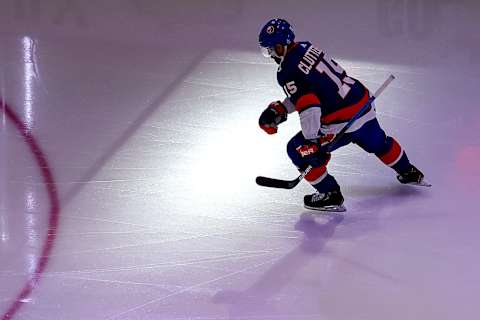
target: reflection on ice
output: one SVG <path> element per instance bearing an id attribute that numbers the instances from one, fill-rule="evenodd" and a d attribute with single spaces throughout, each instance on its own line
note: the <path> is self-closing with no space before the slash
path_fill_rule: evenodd
<path id="1" fill-rule="evenodd" d="M 30 130 L 33 128 L 34 116 L 33 101 L 34 103 L 33 82 L 35 75 L 34 48 L 34 44 L 33 40 L 29 37 L 24 37 L 22 40 L 23 44 L 23 48 L 24 76 L 24 111 L 25 123 L 26 127 Z"/>

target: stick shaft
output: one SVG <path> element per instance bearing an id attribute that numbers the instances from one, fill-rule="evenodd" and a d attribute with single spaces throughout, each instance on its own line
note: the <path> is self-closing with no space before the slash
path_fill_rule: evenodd
<path id="1" fill-rule="evenodd" d="M 375 98 L 379 96 L 386 88 L 395 78 L 393 75 L 390 75 L 387 79 L 382 85 L 380 88 L 378 88 L 374 95 Z"/>
<path id="2" fill-rule="evenodd" d="M 325 148 L 327 152 L 331 152 L 340 139 L 343 137 L 346 132 L 363 114 L 370 106 L 373 102 L 388 86 L 395 78 L 393 75 L 390 75 L 375 93 L 374 95 L 370 97 L 363 107 L 349 120 L 345 126 Z"/>

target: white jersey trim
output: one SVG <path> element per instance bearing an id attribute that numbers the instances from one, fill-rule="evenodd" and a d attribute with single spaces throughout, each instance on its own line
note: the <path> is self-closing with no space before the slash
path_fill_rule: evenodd
<path id="1" fill-rule="evenodd" d="M 367 122 L 376 118 L 376 114 L 375 109 L 373 106 L 370 111 L 369 111 L 364 115 L 355 121 L 351 127 L 346 131 L 346 133 L 350 133 L 355 131 L 361 128 Z M 320 129 L 321 133 L 325 135 L 330 134 L 337 134 L 345 127 L 348 122 L 349 121 L 341 123 L 326 125 L 322 125 Z"/>
<path id="2" fill-rule="evenodd" d="M 306 139 L 315 139 L 319 137 L 318 135 L 320 131 L 323 135 L 332 134 L 337 134 L 344 128 L 348 121 L 347 122 L 328 125 L 321 125 L 320 121 L 321 115 L 321 108 L 310 108 L 313 110 L 319 110 L 317 111 L 312 111 L 306 110 L 300 114 L 300 119 L 303 133 Z M 353 132 L 361 128 L 367 122 L 376 118 L 376 113 L 374 104 L 373 102 L 371 110 L 357 120 L 346 132 L 349 133 Z M 288 97 L 283 100 L 283 104 L 286 108 L 288 113 L 290 114 L 296 111 L 295 106 Z M 310 113 L 318 113 L 318 117 L 314 117 L 317 119 L 312 119 Z M 302 117 L 304 117 L 304 121 L 302 121 Z"/>

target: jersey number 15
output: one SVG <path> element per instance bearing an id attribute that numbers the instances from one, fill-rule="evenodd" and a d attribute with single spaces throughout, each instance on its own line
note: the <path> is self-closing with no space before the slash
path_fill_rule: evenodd
<path id="1" fill-rule="evenodd" d="M 332 59 L 324 55 L 317 65 L 316 69 L 321 73 L 327 75 L 330 80 L 338 87 L 338 93 L 341 98 L 344 99 L 350 91 L 352 86 L 355 82 L 353 79 L 347 76 L 345 70 Z M 283 88 L 287 96 L 290 97 L 298 91 L 298 89 L 294 81 L 290 81 L 285 84 Z"/>
<path id="2" fill-rule="evenodd" d="M 338 88 L 338 93 L 343 100 L 347 95 L 351 89 L 351 87 L 355 82 L 353 79 L 347 76 L 345 70 L 332 59 L 326 55 L 324 55 L 317 65 L 317 70 L 321 73 L 325 74 L 335 83 Z"/>

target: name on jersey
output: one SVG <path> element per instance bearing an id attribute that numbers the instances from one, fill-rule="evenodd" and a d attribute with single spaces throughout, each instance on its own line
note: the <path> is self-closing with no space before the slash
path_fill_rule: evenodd
<path id="1" fill-rule="evenodd" d="M 319 58 L 322 54 L 323 53 L 311 45 L 309 49 L 308 49 L 298 65 L 298 68 L 304 73 L 308 75 L 316 63 Z"/>

